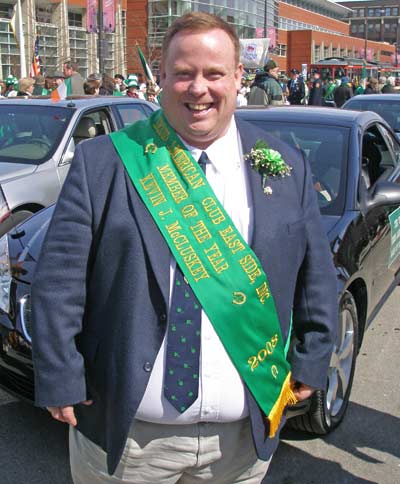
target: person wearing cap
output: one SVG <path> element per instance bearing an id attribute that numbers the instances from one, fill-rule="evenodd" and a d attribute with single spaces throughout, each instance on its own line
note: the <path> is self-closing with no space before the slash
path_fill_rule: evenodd
<path id="1" fill-rule="evenodd" d="M 19 81 L 18 85 L 18 89 L 17 96 L 22 97 L 30 97 L 32 96 L 35 84 L 35 80 L 31 78 L 21 78 Z"/>
<path id="2" fill-rule="evenodd" d="M 336 107 L 341 107 L 346 101 L 352 97 L 353 97 L 353 91 L 351 87 L 350 86 L 350 81 L 348 77 L 344 75 L 341 79 L 341 85 L 334 90 L 333 96 Z"/>
<path id="3" fill-rule="evenodd" d="M 130 74 L 126 80 L 125 79 L 125 84 L 127 88 L 126 92 L 126 96 L 134 98 L 139 98 L 139 88 L 138 79 L 136 75 Z"/>
<path id="4" fill-rule="evenodd" d="M 302 101 L 305 96 L 305 87 L 303 79 L 299 75 L 299 71 L 295 69 L 290 69 L 290 79 L 287 85 L 288 91 L 289 91 L 288 100 L 291 103 L 289 104 L 298 105 L 302 104 Z"/>
<path id="5" fill-rule="evenodd" d="M 319 72 L 317 70 L 313 70 L 312 72 L 313 78 L 309 96 L 308 105 L 321 106 L 323 105 L 323 90 L 322 81 L 321 81 Z"/>
<path id="6" fill-rule="evenodd" d="M 5 97 L 15 97 L 17 96 L 18 88 L 18 80 L 15 76 L 11 75 L 7 76 L 7 77 L 5 81 L 6 85 L 6 88 Z"/>
<path id="7" fill-rule="evenodd" d="M 264 71 L 257 73 L 249 94 L 248 105 L 284 105 L 284 98 L 282 88 L 278 80 L 279 71 L 279 67 L 274 60 L 270 59 L 264 66 Z"/>

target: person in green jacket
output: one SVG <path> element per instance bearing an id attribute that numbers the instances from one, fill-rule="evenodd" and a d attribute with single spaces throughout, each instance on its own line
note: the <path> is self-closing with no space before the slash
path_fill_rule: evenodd
<path id="1" fill-rule="evenodd" d="M 278 80 L 279 68 L 275 61 L 271 59 L 264 65 L 264 72 L 257 73 L 254 81 L 251 87 L 249 96 L 248 105 L 284 105 L 284 98 L 282 88 Z"/>

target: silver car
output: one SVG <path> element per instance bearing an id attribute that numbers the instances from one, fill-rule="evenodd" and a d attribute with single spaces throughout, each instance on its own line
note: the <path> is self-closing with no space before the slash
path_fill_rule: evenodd
<path id="1" fill-rule="evenodd" d="M 82 140 L 113 132 L 148 116 L 158 107 L 146 101 L 124 97 L 87 97 L 71 98 L 56 103 L 50 99 L 4 99 L 0 101 L 0 236 L 37 211 L 54 203 L 57 199 L 69 168 L 77 144 Z"/>

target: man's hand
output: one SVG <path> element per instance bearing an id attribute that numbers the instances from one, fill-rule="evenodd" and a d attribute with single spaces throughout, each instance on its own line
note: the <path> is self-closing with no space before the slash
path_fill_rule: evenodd
<path id="1" fill-rule="evenodd" d="M 315 389 L 303 383 L 293 380 L 291 380 L 291 384 L 292 390 L 295 396 L 298 401 L 302 401 L 312 396 L 312 395 L 315 391 Z"/>
<path id="2" fill-rule="evenodd" d="M 75 426 L 77 425 L 77 421 L 75 415 L 73 406 L 64 406 L 60 407 L 46 407 L 49 412 L 53 418 L 59 421 Z M 81 403 L 86 405 L 90 405 L 94 402 L 91 400 L 88 400 Z"/>

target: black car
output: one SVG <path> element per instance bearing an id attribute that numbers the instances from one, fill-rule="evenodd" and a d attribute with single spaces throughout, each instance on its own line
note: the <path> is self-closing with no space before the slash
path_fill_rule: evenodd
<path id="1" fill-rule="evenodd" d="M 291 409 L 289 422 L 292 427 L 318 434 L 328 433 L 340 423 L 345 413 L 351 390 L 356 360 L 365 331 L 399 281 L 400 256 L 400 145 L 390 128 L 378 115 L 370 112 L 357 112 L 325 108 L 278 107 L 266 109 L 239 109 L 238 116 L 266 130 L 299 149 L 311 165 L 319 203 L 337 272 L 337 292 L 340 314 L 337 339 L 333 352 L 325 390 L 316 392 L 312 398 Z M 27 399 L 33 399 L 33 376 L 30 346 L 30 285 L 41 246 L 54 208 L 50 207 L 40 212 L 0 239 L 0 385 L 7 390 Z"/>
<path id="2" fill-rule="evenodd" d="M 342 109 L 365 111 L 373 111 L 380 115 L 389 125 L 396 134 L 396 136 L 400 139 L 400 94 L 372 94 L 370 95 L 357 95 L 347 101 L 342 107 Z"/>

